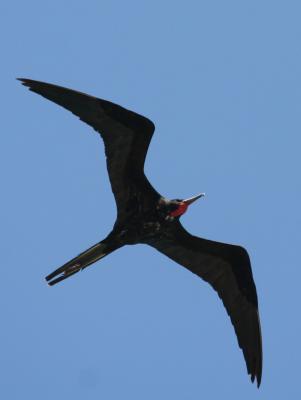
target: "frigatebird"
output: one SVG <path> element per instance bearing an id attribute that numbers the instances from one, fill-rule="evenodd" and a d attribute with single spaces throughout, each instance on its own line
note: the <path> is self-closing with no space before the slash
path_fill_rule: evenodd
<path id="1" fill-rule="evenodd" d="M 108 173 L 117 208 L 117 218 L 112 230 L 106 238 L 63 265 L 47 276 L 46 281 L 51 286 L 73 275 L 125 245 L 142 243 L 153 247 L 206 281 L 217 291 L 230 317 L 246 362 L 247 369 L 253 383 L 256 377 L 258 387 L 260 386 L 262 371 L 262 344 L 257 294 L 248 253 L 243 247 L 207 240 L 189 234 L 180 223 L 180 218 L 194 201 L 203 196 L 203 193 L 188 199 L 168 200 L 155 190 L 144 174 L 144 164 L 148 147 L 155 129 L 154 124 L 148 119 L 109 101 L 103 100 L 83 93 L 59 86 L 29 79 L 17 78 L 31 90 L 67 109 L 92 127 L 99 133 L 104 142 Z"/>

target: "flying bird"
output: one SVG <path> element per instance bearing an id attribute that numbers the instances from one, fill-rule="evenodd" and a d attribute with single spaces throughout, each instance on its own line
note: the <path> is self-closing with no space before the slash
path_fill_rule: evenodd
<path id="1" fill-rule="evenodd" d="M 155 190 L 144 174 L 144 164 L 147 152 L 155 127 L 151 120 L 111 102 L 60 86 L 29 79 L 18 78 L 24 86 L 70 111 L 100 134 L 104 142 L 108 173 L 117 208 L 117 218 L 111 232 L 106 238 L 63 265 L 47 276 L 46 281 L 51 286 L 73 275 L 125 245 L 143 243 L 151 246 L 200 277 L 211 285 L 221 299 L 233 324 L 239 345 L 243 352 L 248 372 L 253 383 L 256 377 L 258 388 L 261 382 L 262 370 L 262 344 L 257 294 L 248 253 L 243 247 L 208 240 L 191 235 L 182 226 L 180 218 L 194 201 L 202 197 L 203 193 L 187 199 L 168 200 Z"/>

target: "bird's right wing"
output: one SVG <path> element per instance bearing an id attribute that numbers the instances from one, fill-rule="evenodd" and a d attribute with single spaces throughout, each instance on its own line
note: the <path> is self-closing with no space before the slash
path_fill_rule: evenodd
<path id="1" fill-rule="evenodd" d="M 107 167 L 114 197 L 117 205 L 118 217 L 122 219 L 125 215 L 135 209 L 140 204 L 148 205 L 144 202 L 156 202 L 160 196 L 155 190 L 144 175 L 144 164 L 147 151 L 155 128 L 153 123 L 148 119 L 142 116 L 113 103 L 83 93 L 59 86 L 34 80 L 20 78 L 19 80 L 32 91 L 41 95 L 67 109 L 91 126 L 100 134 L 104 141 L 107 160 Z"/>
<path id="2" fill-rule="evenodd" d="M 257 385 L 260 386 L 262 371 L 262 342 L 256 289 L 252 274 L 249 256 L 246 250 L 241 247 L 203 239 L 190 235 L 183 227 L 179 221 L 175 221 L 165 235 L 155 238 L 149 239 L 146 243 L 153 247 L 206 281 L 216 290 L 224 305 L 230 317 L 236 333 L 239 345 L 243 352 L 248 372 L 251 376 L 252 382 L 257 378 Z"/>

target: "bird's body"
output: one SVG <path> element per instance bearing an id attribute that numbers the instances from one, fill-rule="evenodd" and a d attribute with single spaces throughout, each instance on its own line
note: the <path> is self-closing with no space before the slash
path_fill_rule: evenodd
<path id="1" fill-rule="evenodd" d="M 248 254 L 243 247 L 211 241 L 190 235 L 183 227 L 179 220 L 191 203 L 200 198 L 203 194 L 184 200 L 167 200 L 155 190 L 144 175 L 144 163 L 148 147 L 154 131 L 154 124 L 146 118 L 111 102 L 93 97 L 73 90 L 42 82 L 25 79 L 20 79 L 29 89 L 66 108 L 90 125 L 99 133 L 104 141 L 108 172 L 117 207 L 117 218 L 111 233 L 104 239 L 65 264 L 46 277 L 49 285 L 54 285 L 85 268 L 123 246 L 141 243 L 148 244 L 208 282 L 218 293 L 230 317 L 236 333 L 239 345 L 242 349 L 252 381 L 256 378 L 259 387 L 262 371 L 262 348 L 257 295 Z"/>

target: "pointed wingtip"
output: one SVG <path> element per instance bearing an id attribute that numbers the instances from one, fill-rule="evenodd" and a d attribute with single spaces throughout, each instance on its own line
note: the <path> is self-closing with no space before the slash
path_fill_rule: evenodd
<path id="1" fill-rule="evenodd" d="M 261 374 L 257 374 L 256 376 L 257 384 L 257 388 L 259 388 L 261 384 Z"/>
<path id="2" fill-rule="evenodd" d="M 18 78 L 20 77 L 16 78 L 16 80 L 20 81 L 22 85 L 29 87 L 30 87 L 31 83 L 35 82 L 31 80 L 26 78 Z"/>
<path id="3" fill-rule="evenodd" d="M 257 388 L 259 388 L 261 384 L 261 372 L 260 370 L 255 372 L 249 375 L 251 375 L 250 379 L 251 377 L 251 381 L 253 384 L 256 378 L 256 382 Z"/>

